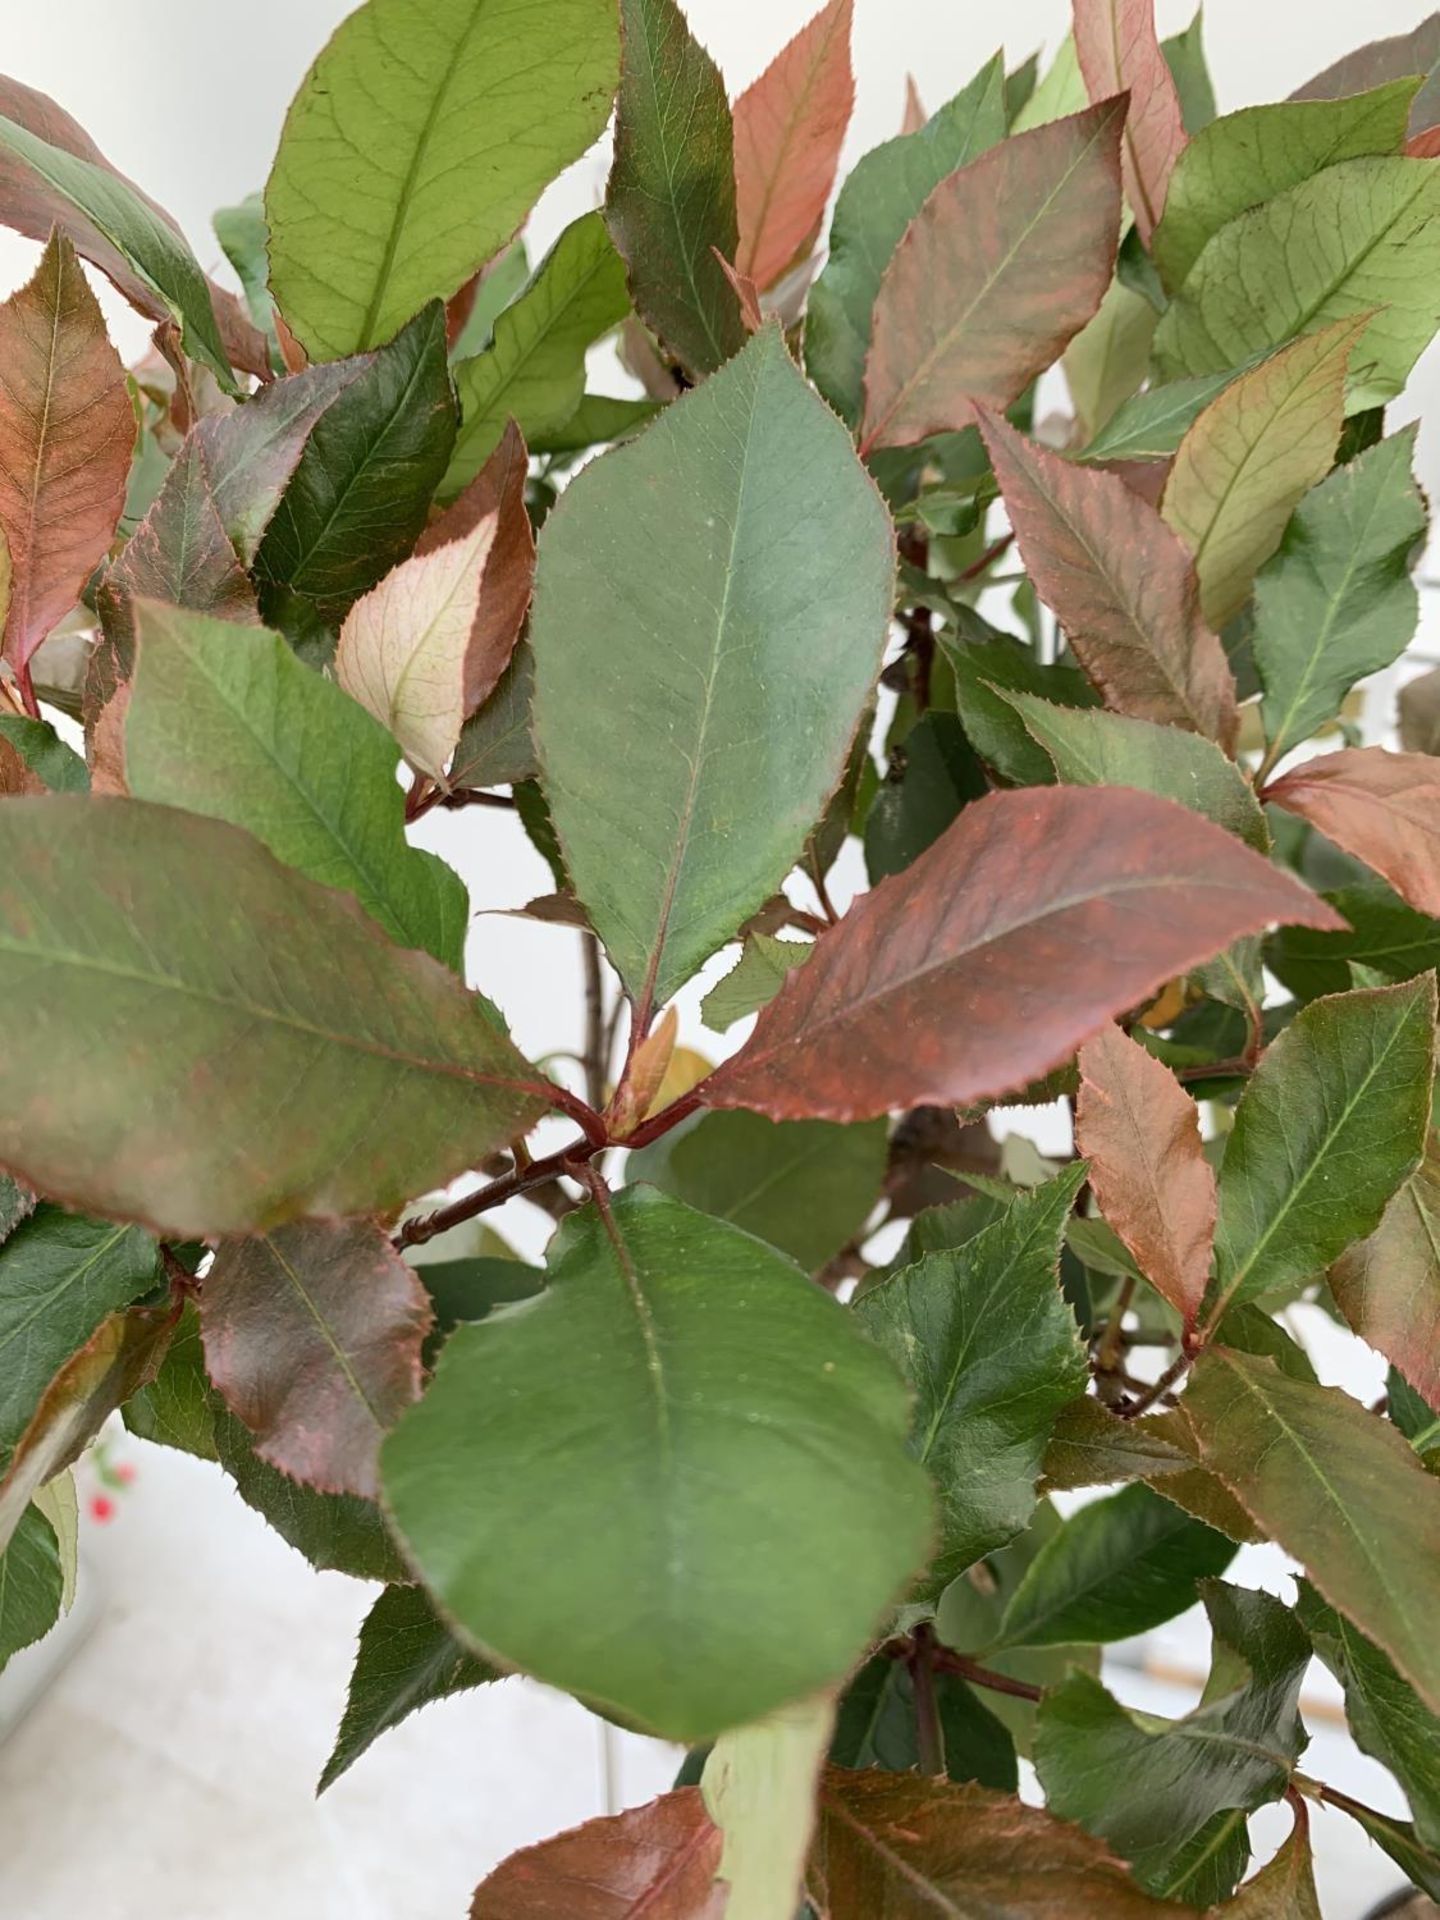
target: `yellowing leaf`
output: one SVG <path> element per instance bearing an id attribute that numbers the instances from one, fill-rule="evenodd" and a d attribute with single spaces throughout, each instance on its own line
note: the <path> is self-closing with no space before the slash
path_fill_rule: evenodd
<path id="1" fill-rule="evenodd" d="M 390 730 L 416 769 L 442 781 L 466 716 L 465 683 L 466 660 L 480 608 L 486 565 L 497 532 L 497 515 L 483 517 L 466 537 L 401 563 L 351 610 L 342 628 L 334 665 L 339 684 Z"/>

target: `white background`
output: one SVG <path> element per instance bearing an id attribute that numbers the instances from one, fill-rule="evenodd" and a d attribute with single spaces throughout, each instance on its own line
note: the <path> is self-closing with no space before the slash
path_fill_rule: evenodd
<path id="1" fill-rule="evenodd" d="M 601 1808 L 591 1727 L 573 1705 L 506 1686 L 432 1709 L 384 1741 L 317 1809 L 308 1796 L 332 1736 L 365 1593 L 335 1576 L 314 1577 L 202 1465 L 128 1444 L 139 1477 L 109 1529 L 91 1532 L 86 1549 L 94 1635 L 0 1754 L 0 1908 L 9 1920 L 63 1920 L 82 1910 L 98 1920 L 241 1920 L 436 1920 L 464 1913 L 473 1881 L 512 1847 Z M 178 215 L 207 265 L 216 259 L 209 214 L 262 185 L 288 100 L 310 60 L 348 7 L 339 0 L 38 0 L 0 0 L 0 64 L 65 104 L 113 160 Z M 963 0 L 856 0 L 858 99 L 847 159 L 897 131 L 907 70 L 932 108 L 964 82 L 1003 38 L 1012 62 L 1064 33 L 1064 0 L 1008 0 L 1002 10 Z M 1222 109 L 1278 97 L 1364 38 L 1409 30 L 1428 13 L 1426 0 L 1208 0 L 1205 35 Z M 574 935 L 486 913 L 471 940 L 471 973 L 499 998 L 523 1046 L 535 1050 L 576 1041 Z M 426 834 L 463 868 L 477 909 L 514 905 L 549 886 L 546 873 L 507 821 L 490 814 L 427 821 Z M 737 91 L 754 77 L 819 0 L 687 0 L 690 19 Z M 1352 1920 L 1399 1879 L 1336 1818 L 1321 1816 L 1330 1920 Z M 602 192 L 606 158 L 598 151 L 557 184 L 538 211 L 532 257 Z M 1379 1801 L 1378 1775 L 1322 1731 L 1313 1770 Z M 1432 352 L 1414 398 L 1431 417 L 1421 461 L 1433 491 L 1440 491 L 1440 363 Z M 640 1799 L 664 1785 L 668 1763 L 628 1747 L 610 1793 Z M 0 233 L 0 291 L 27 275 L 37 249 Z M 144 327 L 106 296 L 117 340 L 129 358 L 144 349 Z M 1164 32 L 1187 24 L 1191 0 L 1159 0 Z M 1145 1703 L 1172 1713 L 1185 1703 L 1158 1696 Z"/>

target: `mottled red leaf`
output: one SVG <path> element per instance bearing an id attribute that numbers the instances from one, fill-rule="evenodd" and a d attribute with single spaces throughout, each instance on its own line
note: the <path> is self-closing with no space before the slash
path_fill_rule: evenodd
<path id="1" fill-rule="evenodd" d="M 1216 1184 L 1213 1169 L 1204 1157 L 1195 1104 L 1164 1065 L 1112 1023 L 1084 1044 L 1079 1053 L 1080 1085 L 1077 1114 L 1077 1145 L 1090 1164 L 1090 1182 L 1103 1214 L 1156 1290 L 1193 1326 L 1202 1304 L 1209 1275 L 1216 1214 Z"/>
<path id="2" fill-rule="evenodd" d="M 199 1297 L 207 1370 L 226 1402 L 254 1434 L 258 1455 L 295 1478 L 327 1492 L 376 1497 L 378 1448 L 384 1433 L 420 1394 L 423 1376 L 421 1348 L 433 1318 L 424 1285 L 375 1223 L 310 1221 L 251 1237 L 223 1242 Z"/>
<path id="3" fill-rule="evenodd" d="M 855 98 L 849 47 L 854 0 L 829 0 L 733 105 L 733 124 L 739 245 L 735 267 L 762 290 L 772 286 L 812 246 L 825 212 Z"/>
<path id="4" fill-rule="evenodd" d="M 44 637 L 70 611 L 87 579 L 108 548 L 122 510 L 136 429 L 122 365 L 106 334 L 103 318 L 68 238 L 54 234 L 33 279 L 0 308 L 0 520 L 9 548 L 14 577 L 3 647 L 5 657 L 21 672 Z"/>
<path id="5" fill-rule="evenodd" d="M 961 428 L 973 421 L 975 400 L 1002 408 L 1012 403 L 1036 374 L 1048 367 L 1097 310 L 1113 274 L 1121 213 L 1120 140 L 1126 103 L 1121 97 L 1003 141 L 942 181 L 910 224 L 881 280 L 866 367 L 861 449 L 913 443 L 936 431 Z"/>
<path id="6" fill-rule="evenodd" d="M 1118 476 L 1067 461 L 1026 439 L 995 413 L 983 411 L 980 423 L 1026 566 L 1041 597 L 1054 611 L 1080 663 L 1112 709 L 1137 718 L 1188 728 L 1229 746 L 1236 730 L 1236 686 L 1220 640 L 1202 619 L 1194 566 L 1183 543 L 1154 510 Z"/>
<path id="7" fill-rule="evenodd" d="M 1073 0 L 1075 47 L 1089 96 L 1094 103 L 1128 89 L 1130 100 L 1122 149 L 1124 188 L 1143 242 L 1148 245 L 1163 212 L 1170 176 L 1186 142 L 1179 93 L 1156 33 L 1154 0 Z"/>
<path id="8" fill-rule="evenodd" d="M 858 1771 L 828 1770 L 821 1782 L 818 1832 L 812 1855 L 808 1890 L 829 1920 L 930 1920 L 941 1915 L 992 1916 L 1003 1920 L 1195 1920 L 1192 1908 L 1160 1901 L 1143 1892 L 1100 1840 L 1036 1807 L 983 1787 L 876 1769 Z"/>
<path id="9" fill-rule="evenodd" d="M 172 463 L 160 491 L 142 523 L 105 574 L 98 597 L 107 632 L 120 648 L 117 664 L 122 679 L 129 675 L 133 640 L 129 607 L 134 598 L 150 598 L 233 621 L 257 624 L 259 619 L 253 589 L 225 529 L 211 486 L 199 433 L 188 436 Z"/>
<path id="10" fill-rule="evenodd" d="M 47 790 L 43 781 L 29 766 L 16 747 L 6 739 L 0 736 L 0 796 L 39 795 Z"/>
<path id="11" fill-rule="evenodd" d="M 1440 1414 L 1440 1137 L 1431 1132 L 1420 1168 L 1390 1201 L 1375 1233 L 1347 1250 L 1330 1271 L 1331 1290 L 1347 1322 L 1361 1339 L 1388 1359 L 1436 1412 Z"/>
<path id="12" fill-rule="evenodd" d="M 527 616 L 533 588 L 536 552 L 534 534 L 524 501 L 529 455 L 519 427 L 513 419 L 508 421 L 500 442 L 469 486 L 427 529 L 414 549 L 417 557 L 469 536 L 487 515 L 497 515 L 496 531 L 484 568 L 478 604 L 464 667 L 465 714 L 475 713 L 493 691 L 510 660 Z"/>
<path id="13" fill-rule="evenodd" d="M 1373 747 L 1344 750 L 1309 760 L 1266 787 L 1263 798 L 1303 818 L 1349 854 L 1379 872 L 1408 903 L 1422 913 L 1440 917 L 1440 761 L 1428 754 L 1397 753 Z"/>
<path id="14" fill-rule="evenodd" d="M 1295 1825 L 1289 1837 L 1267 1865 L 1240 1889 L 1238 1895 L 1223 1908 L 1230 1920 L 1321 1920 L 1314 1876 L 1308 1814 L 1304 1800 L 1297 1795 L 1291 1801 Z"/>
<path id="15" fill-rule="evenodd" d="M 704 1084 L 702 1099 L 711 1106 L 752 1108 L 778 1119 L 816 1117 L 850 1121 L 922 1104 L 963 1105 L 1021 1088 L 1062 1062 L 1107 1020 L 1240 937 L 1278 920 L 1334 929 L 1343 923 L 1330 907 L 1230 835 L 1187 809 L 1137 790 L 1057 787 L 1000 792 L 969 806 L 919 860 L 860 899 L 762 1012 L 749 1044 Z"/>
<path id="16" fill-rule="evenodd" d="M 713 1879 L 721 1857 L 722 1836 L 706 1814 L 699 1788 L 680 1788 L 646 1805 L 596 1820 L 510 1856 L 476 1891 L 469 1920 L 643 1920 L 722 1920 L 728 1892 Z"/>
<path id="17" fill-rule="evenodd" d="M 152 320 L 164 321 L 170 313 L 163 299 L 88 218 L 13 153 L 0 148 L 0 222 L 33 239 L 44 241 L 56 226 L 68 236 L 78 253 L 100 269 L 131 305 Z M 8 76 L 0 75 L 0 114 L 40 138 L 120 180 L 178 234 L 182 231 L 173 216 L 113 166 L 82 127 L 50 97 Z M 233 366 L 267 380 L 271 374 L 264 336 L 248 317 L 237 296 L 211 283 L 210 296 L 223 344 Z"/>
<path id="18" fill-rule="evenodd" d="M 1403 151 L 1407 157 L 1418 158 L 1431 158 L 1440 157 L 1440 125 L 1435 125 L 1417 134 L 1409 140 Z"/>
<path id="19" fill-rule="evenodd" d="M 718 249 L 712 249 L 721 268 L 735 293 L 740 306 L 742 320 L 748 332 L 752 334 L 759 331 L 764 322 L 757 285 L 753 279 L 732 265 Z"/>

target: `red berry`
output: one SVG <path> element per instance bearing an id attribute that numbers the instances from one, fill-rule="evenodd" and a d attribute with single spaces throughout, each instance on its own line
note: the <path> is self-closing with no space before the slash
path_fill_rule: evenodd
<path id="1" fill-rule="evenodd" d="M 129 1485 L 136 1479 L 136 1469 L 133 1463 L 127 1461 L 119 1463 L 114 1470 L 115 1477 L 121 1484 Z"/>
<path id="2" fill-rule="evenodd" d="M 99 1523 L 107 1523 L 113 1518 L 116 1511 L 115 1503 L 105 1494 L 96 1494 L 89 1501 L 89 1511 L 92 1519 Z"/>

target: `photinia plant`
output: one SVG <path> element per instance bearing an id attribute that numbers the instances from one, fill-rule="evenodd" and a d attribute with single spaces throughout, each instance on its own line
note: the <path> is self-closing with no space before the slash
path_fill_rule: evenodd
<path id="1" fill-rule="evenodd" d="M 673 0 L 366 0 L 321 53 L 292 105 L 265 194 L 217 218 L 245 303 L 208 282 L 175 224 L 43 95 L 0 82 L 0 218 L 46 244 L 35 278 L 0 309 L 0 513 L 7 598 L 0 705 L 0 1663 L 54 1625 L 74 1574 L 73 1462 L 118 1408 L 134 1433 L 206 1458 L 312 1563 L 379 1583 L 324 1786 L 416 1705 L 520 1671 L 691 1751 L 672 1794 L 515 1856 L 475 1892 L 473 1920 L 899 1920 L 905 1916 L 1316 1915 L 1306 1806 L 1342 1807 L 1418 1886 L 1440 1896 L 1440 1140 L 1431 1123 L 1440 893 L 1440 732 L 1434 681 L 1406 688 L 1401 751 L 1357 743 L 1355 686 L 1406 650 L 1426 520 L 1409 431 L 1385 419 L 1440 312 L 1440 22 L 1363 50 L 1281 102 L 1216 118 L 1197 29 L 1160 44 L 1148 0 L 1075 0 L 1073 33 L 1044 74 L 992 60 L 956 97 L 859 160 L 826 215 L 852 103 L 851 0 L 831 0 L 733 106 Z M 584 1050 L 532 1064 L 484 993 L 486 940 L 459 876 L 406 831 L 435 809 L 512 809 L 555 875 L 529 912 L 584 950 Z M 1103 1684 L 1099 1651 L 1200 1601 L 1214 1642 L 1203 1700 L 1176 1721 L 1131 1712 Z M 1353 1733 L 1410 1801 L 1405 1823 L 1304 1774 L 1300 1686 L 1314 1656 L 1340 1680 Z M 541 191 L 615 111 L 609 194 L 532 268 L 518 234 Z M 1320 1383 L 1302 1337 L 1318 1310 L 1390 1363 L 1379 1407 Z M 155 323 L 155 353 L 129 374 L 109 343 L 83 260 Z M 1298 1567 L 1294 1603 L 1225 1580 L 1239 1544 L 1267 1539 Z M 997 1114 L 1005 1101 L 1068 1106 L 1075 1151 L 1048 1161 Z M 677 1046 L 677 994 L 724 951 L 702 1008 L 721 1063 Z M 543 1269 L 519 1259 L 492 1223 L 514 1201 L 554 1223 Z M 1285 1796 L 1294 1825 L 1277 1858 L 1250 1878 L 1249 1815 Z M 588 349 L 615 332 L 641 398 L 587 386 Z M 1017 1799 L 1017 1754 L 1032 1761 L 1045 1805 Z"/>

